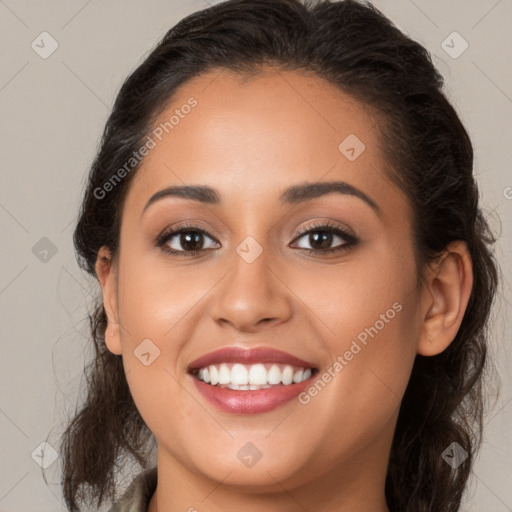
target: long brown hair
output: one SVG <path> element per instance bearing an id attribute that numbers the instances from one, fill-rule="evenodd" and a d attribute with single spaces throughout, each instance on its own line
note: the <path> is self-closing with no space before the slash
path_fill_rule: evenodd
<path id="1" fill-rule="evenodd" d="M 466 241 L 473 263 L 473 290 L 459 330 L 450 346 L 436 357 L 417 356 L 401 406 L 389 462 L 385 489 L 388 506 L 394 512 L 457 512 L 481 439 L 484 397 L 483 378 L 485 372 L 489 317 L 498 283 L 499 270 L 492 249 L 495 240 L 479 206 L 479 191 L 473 175 L 473 148 L 467 132 L 443 92 L 443 78 L 435 68 L 425 48 L 402 33 L 375 7 L 352 0 L 311 2 L 295 0 L 230 0 L 190 15 L 174 26 L 122 85 L 104 131 L 101 144 L 91 168 L 73 239 L 80 267 L 93 277 L 98 249 L 105 244 L 117 257 L 123 204 L 138 164 L 102 198 L 98 192 L 143 144 L 156 118 L 171 100 L 177 88 L 199 74 L 222 68 L 255 75 L 262 64 L 273 64 L 281 69 L 311 71 L 380 114 L 379 134 L 393 173 L 390 177 L 408 196 L 414 211 L 414 241 L 420 278 L 423 270 L 452 240 Z M 63 464 L 62 486 L 68 510 L 79 511 L 79 502 L 99 504 L 114 497 L 116 472 L 123 457 L 133 457 L 143 468 L 147 468 L 149 451 L 154 445 L 154 439 L 132 400 L 123 369 L 122 356 L 112 354 L 105 346 L 106 314 L 99 297 L 95 311 L 89 315 L 95 358 L 87 368 L 87 397 L 62 436 L 61 449 Z M 441 453 L 455 441 L 469 454 L 466 460 L 455 470 L 442 459 Z"/>

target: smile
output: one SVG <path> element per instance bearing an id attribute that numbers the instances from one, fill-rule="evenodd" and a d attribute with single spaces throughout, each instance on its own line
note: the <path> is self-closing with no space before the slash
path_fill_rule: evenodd
<path id="1" fill-rule="evenodd" d="M 196 388 L 207 401 L 220 411 L 235 414 L 249 415 L 268 412 L 286 404 L 295 398 L 308 387 L 319 372 L 317 368 L 296 368 L 290 365 L 264 364 L 243 365 L 237 362 L 231 365 L 223 363 L 219 365 L 212 365 L 188 373 Z M 265 384 L 250 384 L 252 377 L 256 378 L 251 382 L 261 382 L 265 379 Z M 244 382 L 248 380 L 248 384 L 235 384 L 239 382 Z"/>
<path id="2" fill-rule="evenodd" d="M 223 363 L 219 364 L 213 364 L 194 371 L 193 375 L 198 379 L 205 383 L 215 386 L 238 390 L 252 390 L 267 389 L 272 387 L 281 385 L 288 386 L 293 384 L 302 382 L 310 378 L 314 369 L 310 368 L 295 367 L 291 365 L 266 363 L 259 363 L 250 365 L 238 363 Z"/>

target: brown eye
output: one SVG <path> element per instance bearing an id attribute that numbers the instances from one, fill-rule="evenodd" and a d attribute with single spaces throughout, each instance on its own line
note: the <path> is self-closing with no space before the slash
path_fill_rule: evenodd
<path id="1" fill-rule="evenodd" d="M 182 226 L 166 231 L 159 236 L 156 245 L 163 248 L 161 249 L 169 254 L 183 255 L 195 255 L 204 250 L 209 248 L 207 246 L 205 249 L 204 236 L 214 240 L 212 236 L 207 232 L 199 227 L 189 226 L 185 227 Z"/>
<path id="2" fill-rule="evenodd" d="M 311 253 L 323 254 L 346 250 L 358 243 L 358 239 L 340 228 L 329 224 L 321 224 L 319 225 L 307 226 L 301 230 L 300 234 L 295 240 L 305 238 L 306 242 L 310 244 L 312 248 L 304 247 L 298 247 Z M 336 238 L 340 239 L 342 243 L 332 247 L 331 246 L 336 240 Z"/>

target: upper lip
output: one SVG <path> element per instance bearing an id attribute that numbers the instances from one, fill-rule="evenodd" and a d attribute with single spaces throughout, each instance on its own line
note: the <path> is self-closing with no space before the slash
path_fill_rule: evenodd
<path id="1" fill-rule="evenodd" d="M 278 363 L 305 368 L 315 368 L 314 364 L 285 352 L 269 347 L 264 347 L 246 348 L 238 346 L 231 346 L 222 348 L 204 355 L 190 363 L 188 367 L 188 371 L 203 368 L 213 364 L 228 362 L 237 362 L 242 364 L 265 363 Z"/>

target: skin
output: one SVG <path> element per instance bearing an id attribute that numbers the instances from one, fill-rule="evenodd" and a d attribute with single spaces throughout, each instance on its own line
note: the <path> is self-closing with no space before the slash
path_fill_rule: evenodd
<path id="1" fill-rule="evenodd" d="M 412 244 L 412 212 L 407 199 L 389 179 L 378 139 L 378 122 L 368 109 L 316 76 L 267 68 L 262 75 L 243 82 L 239 76 L 217 70 L 184 84 L 160 120 L 164 121 L 192 95 L 199 103 L 147 156 L 130 187 L 123 210 L 119 261 L 113 261 L 107 247 L 100 249 L 96 266 L 108 318 L 107 345 L 111 352 L 122 356 L 129 386 L 139 411 L 158 441 L 158 486 L 149 506 L 149 512 L 188 510 L 269 512 L 323 511 L 388 512 L 384 491 L 386 468 L 400 404 L 417 353 L 430 357 L 443 351 L 453 340 L 461 323 L 472 286 L 472 264 L 464 242 L 451 243 L 443 257 L 427 270 L 425 283 L 419 286 Z M 200 395 L 186 371 L 189 362 L 217 348 L 233 345 L 274 347 L 315 363 L 321 374 L 349 349 L 358 334 L 375 323 L 396 302 L 403 307 L 322 390 L 305 405 L 294 400 L 270 412 L 246 416 L 221 412 Z M 279 204 L 279 194 L 291 184 L 343 179 L 372 198 L 381 210 L 379 215 L 359 197 L 334 193 L 294 206 Z M 171 256 L 154 244 L 163 229 L 182 221 L 190 221 L 214 235 L 202 237 L 203 252 L 196 256 Z M 356 234 L 360 244 L 334 254 L 309 254 L 303 248 L 318 248 L 307 234 L 298 239 L 298 228 L 327 220 Z M 206 184 L 216 189 L 222 198 L 221 205 L 209 205 L 170 196 L 153 204 L 140 216 L 150 196 L 169 185 Z M 337 148 L 349 134 L 356 134 L 367 148 L 355 161 L 349 161 Z M 147 367 L 133 354 L 136 347 L 147 337 L 160 349 L 160 355 Z M 235 250 L 250 235 L 264 250 L 250 265 Z M 249 441 L 263 454 L 253 468 L 242 465 L 236 453 Z M 185 250 L 178 235 L 166 243 L 176 250 Z M 347 242 L 333 235 L 329 249 Z"/>

